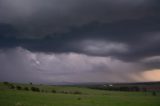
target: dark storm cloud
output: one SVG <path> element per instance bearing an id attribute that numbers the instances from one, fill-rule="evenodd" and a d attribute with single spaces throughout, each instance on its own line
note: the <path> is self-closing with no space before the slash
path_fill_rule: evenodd
<path id="1" fill-rule="evenodd" d="M 68 1 L 62 0 L 45 0 L 47 1 L 39 0 L 6 0 L 1 0 L 0 11 L 0 17 L 1 15 L 0 22 L 3 23 L 7 23 L 12 25 L 16 27 L 16 28 L 20 33 L 19 37 L 20 36 L 39 36 L 54 35 L 54 33 L 64 33 L 70 31 L 70 27 L 82 26 L 90 23 L 94 21 L 105 23 L 129 19 L 137 19 L 156 14 L 154 7 L 159 7 L 155 5 L 157 1 L 155 0 L 149 1 L 151 0 L 120 0 L 116 1 L 110 0 L 69 0 Z"/>
<path id="2" fill-rule="evenodd" d="M 145 57 L 151 56 L 158 55 L 160 54 L 160 49 L 159 45 L 160 37 L 160 23 L 158 19 L 156 18 L 147 18 L 149 19 L 139 20 L 130 20 L 104 24 L 97 23 L 97 22 L 85 25 L 80 27 L 72 28 L 70 32 L 64 34 L 51 36 L 47 36 L 42 38 L 20 38 L 12 36 L 17 34 L 16 30 L 12 27 L 8 25 L 3 25 L 3 29 L 6 29 L 1 32 L 2 36 L 1 35 L 0 44 L 1 48 L 7 48 L 20 46 L 32 51 L 43 52 L 55 52 L 59 53 L 68 52 L 73 52 L 84 53 L 89 55 L 93 55 L 106 56 L 110 55 L 114 57 L 128 61 L 133 61 L 141 59 Z M 88 44 L 95 46 L 101 46 L 102 49 L 97 49 L 99 53 L 95 53 L 92 49 L 92 51 L 83 50 L 83 48 L 87 47 L 87 43 Z M 126 52 L 118 52 L 117 50 L 109 49 L 114 51 L 109 52 L 105 52 L 105 46 L 108 46 L 112 44 L 112 43 L 116 46 L 118 50 L 121 49 Z M 91 42 L 91 43 L 84 42 L 88 40 L 92 41 Z M 120 44 L 124 44 L 124 49 L 122 46 L 118 46 Z M 97 43 L 104 42 L 104 44 L 99 44 Z M 116 47 L 111 46 L 114 48 Z M 100 53 L 103 52 L 104 50 L 104 53 Z"/>
<path id="3" fill-rule="evenodd" d="M 160 57 L 160 13 L 159 15 L 160 7 L 160 0 L 44 0 L 0 0 L 0 81 L 6 81 L 27 82 L 32 81 L 41 83 L 57 81 L 86 82 L 117 81 L 125 82 L 128 81 L 148 81 L 159 80 L 160 76 L 152 77 L 152 71 L 156 76 L 159 71 L 154 69 L 159 69 Z"/>
<path id="4" fill-rule="evenodd" d="M 110 0 L 67 0 L 69 1 L 61 0 L 49 0 L 45 1 L 41 0 L 1 0 L 0 7 L 0 47 L 3 49 L 16 47 L 20 46 L 34 52 L 48 52 L 63 53 L 70 52 L 83 53 L 88 55 L 103 56 L 111 56 L 117 58 L 121 60 L 130 61 L 138 61 L 142 59 L 160 54 L 160 49 L 159 44 L 160 38 L 158 37 L 160 33 L 160 15 L 157 13 L 160 11 L 159 0 L 116 0 L 118 1 Z"/>

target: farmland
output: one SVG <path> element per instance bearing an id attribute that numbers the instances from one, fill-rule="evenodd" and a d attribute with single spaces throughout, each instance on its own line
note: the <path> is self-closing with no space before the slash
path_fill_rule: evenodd
<path id="1" fill-rule="evenodd" d="M 155 97 L 151 92 L 126 92 L 112 91 L 102 90 L 90 89 L 85 87 L 71 86 L 58 86 L 40 85 L 20 84 L 12 84 L 15 86 L 19 86 L 22 88 L 19 90 L 17 90 L 16 87 L 12 89 L 9 88 L 6 84 L 2 83 L 0 83 L 0 106 L 160 106 L 160 94 L 158 91 Z M 35 92 L 29 89 L 33 86 L 40 89 L 38 90 L 40 91 Z M 22 89 L 26 87 L 29 88 L 28 90 Z M 56 92 L 51 92 L 54 90 Z"/>

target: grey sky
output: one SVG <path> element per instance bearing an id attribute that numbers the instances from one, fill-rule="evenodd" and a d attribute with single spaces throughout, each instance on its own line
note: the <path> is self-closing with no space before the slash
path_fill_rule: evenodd
<path id="1" fill-rule="evenodd" d="M 159 10 L 160 12 L 159 0 L 84 0 L 12 0 L 0 0 L 0 80 L 2 81 L 29 82 L 31 81 L 40 83 L 41 82 L 45 83 L 60 82 L 124 82 L 143 81 L 156 81 L 160 79 L 151 77 L 153 72 L 159 75 L 160 51 L 160 17 Z"/>

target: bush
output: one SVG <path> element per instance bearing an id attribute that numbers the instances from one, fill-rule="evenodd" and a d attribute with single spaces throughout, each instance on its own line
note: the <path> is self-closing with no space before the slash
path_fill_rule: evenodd
<path id="1" fill-rule="evenodd" d="M 22 87 L 20 86 L 16 86 L 17 91 L 18 90 L 22 90 Z"/>
<path id="2" fill-rule="evenodd" d="M 82 94 L 82 92 L 78 91 L 61 91 L 61 93 L 68 94 Z"/>
<path id="3" fill-rule="evenodd" d="M 27 87 L 25 87 L 24 90 L 29 91 L 29 88 Z"/>
<path id="4" fill-rule="evenodd" d="M 9 87 L 11 89 L 15 89 L 15 86 L 12 84 L 10 84 Z"/>
<path id="5" fill-rule="evenodd" d="M 8 85 L 10 83 L 8 82 L 3 82 L 4 85 Z"/>
<path id="6" fill-rule="evenodd" d="M 81 100 L 83 98 L 79 97 L 78 96 L 77 100 Z"/>
<path id="7" fill-rule="evenodd" d="M 157 95 L 155 91 L 153 91 L 152 94 L 154 96 L 156 96 Z"/>
<path id="8" fill-rule="evenodd" d="M 56 93 L 56 89 L 55 91 L 53 88 L 52 93 Z"/>
<path id="9" fill-rule="evenodd" d="M 43 88 L 41 91 L 42 92 L 44 92 Z"/>
<path id="10" fill-rule="evenodd" d="M 40 89 L 36 87 L 31 87 L 31 90 L 35 92 L 40 92 Z"/>
<path id="11" fill-rule="evenodd" d="M 74 91 L 73 94 L 82 94 L 82 92 L 78 91 Z"/>
<path id="12" fill-rule="evenodd" d="M 61 91 L 61 93 L 66 94 L 70 93 L 66 91 Z"/>

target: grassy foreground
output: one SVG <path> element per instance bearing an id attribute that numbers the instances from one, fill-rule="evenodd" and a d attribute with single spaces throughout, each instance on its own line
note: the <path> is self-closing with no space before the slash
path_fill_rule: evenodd
<path id="1" fill-rule="evenodd" d="M 48 91 L 48 92 L 37 92 L 21 90 L 11 90 L 7 88 L 4 84 L 0 83 L 0 106 L 160 106 L 160 94 L 157 94 L 157 96 L 153 96 L 150 92 L 146 93 L 142 92 L 116 92 L 106 91 L 96 90 L 85 88 L 78 87 L 58 86 L 49 86 L 39 85 L 38 87 L 41 89 Z M 78 91 L 82 93 L 80 94 L 75 94 L 67 93 L 69 94 L 62 93 L 60 92 L 65 91 L 69 92 L 74 91 Z M 58 92 L 56 93 L 54 93 L 50 92 L 53 88 L 54 89 Z M 32 86 L 30 85 L 20 85 L 23 86 Z"/>

